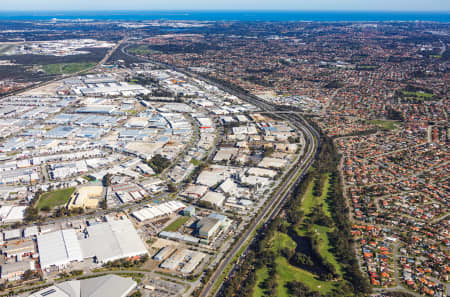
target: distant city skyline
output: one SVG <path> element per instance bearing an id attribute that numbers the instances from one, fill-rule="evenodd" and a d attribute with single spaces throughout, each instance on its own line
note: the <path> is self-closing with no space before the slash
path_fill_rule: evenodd
<path id="1" fill-rule="evenodd" d="M 306 0 L 279 0 L 275 1 L 271 0 L 195 0 L 191 1 L 181 0 L 152 1 L 144 0 L 131 0 L 127 1 L 119 0 L 47 0 L 17 0 L 13 1 L 3 1 L 1 11 L 6 11 L 10 10 L 19 11 L 67 10 L 288 10 L 343 11 L 431 11 L 446 12 L 450 11 L 450 1 L 446 0 L 381 0 L 373 1 L 351 0 L 318 0 L 314 1 Z"/>

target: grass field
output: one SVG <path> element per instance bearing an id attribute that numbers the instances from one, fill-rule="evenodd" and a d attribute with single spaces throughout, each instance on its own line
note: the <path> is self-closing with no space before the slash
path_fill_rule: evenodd
<path id="1" fill-rule="evenodd" d="M 95 66 L 95 63 L 79 62 L 81 63 L 71 63 L 51 64 L 43 65 L 42 68 L 47 74 L 51 75 L 70 74 L 78 72 L 89 68 Z"/>
<path id="2" fill-rule="evenodd" d="M 139 45 L 141 46 L 134 47 L 127 49 L 128 52 L 132 54 L 139 55 L 149 55 L 158 53 L 157 51 L 151 50 L 148 46 L 144 45 Z"/>
<path id="3" fill-rule="evenodd" d="M 411 97 L 419 100 L 430 99 L 434 96 L 434 94 L 423 92 L 415 92 L 405 91 L 401 91 L 402 95 L 406 97 Z"/>
<path id="4" fill-rule="evenodd" d="M 324 226 L 314 225 L 314 229 L 319 239 L 319 252 L 321 256 L 334 266 L 338 275 L 342 276 L 342 270 L 335 256 L 331 251 L 332 247 L 330 246 L 329 239 L 327 233 L 331 231 L 332 231 L 332 229 L 328 227 Z"/>
<path id="5" fill-rule="evenodd" d="M 66 189 L 58 190 L 42 194 L 40 198 L 37 206 L 38 210 L 42 209 L 42 208 L 47 206 L 51 209 L 57 206 L 65 205 L 69 200 L 72 194 L 74 193 L 75 189 L 76 188 L 72 187 Z"/>
<path id="6" fill-rule="evenodd" d="M 259 269 L 256 271 L 256 275 L 257 279 L 255 288 L 253 293 L 253 297 L 262 297 L 266 295 L 264 295 L 264 291 L 260 286 L 260 284 L 265 281 L 268 277 L 268 271 L 267 267 L 262 267 L 264 268 Z"/>
<path id="7" fill-rule="evenodd" d="M 194 165 L 195 166 L 199 166 L 201 163 L 202 162 L 194 158 L 193 157 L 190 161 L 190 163 Z"/>
<path id="8" fill-rule="evenodd" d="M 371 120 L 367 122 L 370 124 L 375 125 L 384 129 L 391 130 L 393 130 L 397 128 L 396 123 L 396 121 L 390 120 Z"/>
<path id="9" fill-rule="evenodd" d="M 317 279 L 315 275 L 307 271 L 293 266 L 288 263 L 286 258 L 280 256 L 276 258 L 277 270 L 277 278 L 278 282 L 277 291 L 277 297 L 289 297 L 288 291 L 286 287 L 286 283 L 295 280 L 300 281 L 310 288 L 311 290 L 316 291 L 324 295 L 331 292 L 334 286 L 334 283 L 330 281 L 321 281 Z"/>
<path id="10" fill-rule="evenodd" d="M 279 252 L 280 251 L 284 248 L 295 249 L 297 245 L 295 241 L 290 238 L 287 234 L 281 232 L 277 232 L 274 237 L 272 241 L 272 245 L 271 247 L 275 252 Z"/>
<path id="11" fill-rule="evenodd" d="M 331 218 L 330 209 L 326 199 L 330 184 L 329 181 L 329 175 L 327 175 L 322 191 L 322 195 L 319 197 L 314 197 L 312 189 L 313 189 L 313 182 L 309 185 L 303 201 L 301 209 L 303 210 L 306 216 L 310 214 L 312 209 L 317 205 L 322 204 L 322 208 L 324 212 L 327 216 Z M 335 268 L 338 274 L 342 276 L 342 271 L 340 266 L 336 258 L 332 252 L 327 233 L 332 231 L 333 229 L 325 226 L 313 225 L 313 230 L 319 239 L 319 251 L 322 257 L 332 264 Z M 297 232 L 303 236 L 309 231 L 301 229 Z"/>
<path id="12" fill-rule="evenodd" d="M 324 207 L 324 212 L 329 216 L 331 216 L 329 209 L 329 207 L 326 201 L 326 198 L 329 187 L 330 186 L 329 181 L 329 176 L 327 176 L 322 191 L 322 195 L 319 197 L 315 197 L 313 194 L 313 183 L 310 183 L 304 196 L 302 202 L 300 209 L 303 211 L 305 216 L 309 215 L 313 207 L 321 203 L 323 203 Z"/>
<path id="13" fill-rule="evenodd" d="M 305 216 L 309 215 L 311 212 L 311 210 L 315 204 L 315 198 L 313 195 L 313 183 L 311 182 L 308 186 L 308 187 L 306 191 L 302 200 L 302 204 L 301 204 L 300 208 L 304 213 Z"/>
<path id="14" fill-rule="evenodd" d="M 181 217 L 177 219 L 164 229 L 164 231 L 168 231 L 172 232 L 176 231 L 184 224 L 189 220 L 189 217 Z"/>
<path id="15" fill-rule="evenodd" d="M 313 290 L 325 295 L 331 292 L 338 282 L 326 281 L 319 280 L 317 276 L 308 271 L 294 266 L 289 263 L 285 257 L 281 256 L 280 251 L 284 248 L 295 249 L 297 244 L 289 235 L 281 232 L 276 232 L 272 240 L 271 249 L 280 256 L 276 257 L 277 273 L 277 296 L 284 297 L 290 296 L 285 285 L 291 281 L 295 280 L 303 283 Z M 299 235 L 304 236 L 310 231 L 315 233 L 319 241 L 319 252 L 321 256 L 334 266 L 338 274 L 342 276 L 342 269 L 335 256 L 332 251 L 327 233 L 333 229 L 325 226 L 313 225 L 312 230 L 305 230 L 302 224 L 298 230 Z M 331 217 L 330 208 L 326 198 L 330 186 L 329 175 L 327 175 L 323 187 L 321 196 L 316 198 L 313 194 L 313 181 L 309 184 L 303 198 L 300 208 L 304 213 L 305 217 L 311 214 L 312 210 L 318 205 L 322 205 L 325 215 Z M 267 268 L 257 270 L 257 282 L 254 291 L 253 297 L 259 297 L 264 296 L 264 292 L 259 286 L 267 277 Z"/>
<path id="16" fill-rule="evenodd" d="M 303 283 L 313 291 L 315 291 L 325 296 L 329 294 L 343 282 L 342 277 L 342 269 L 333 252 L 333 248 L 330 244 L 328 233 L 333 231 L 334 226 L 328 227 L 315 224 L 309 229 L 306 224 L 301 223 L 297 230 L 299 236 L 309 236 L 311 232 L 315 234 L 319 242 L 318 247 L 321 257 L 334 266 L 336 271 L 339 276 L 337 281 L 321 281 L 318 276 L 304 269 L 291 265 L 285 257 L 281 254 L 281 250 L 287 248 L 293 250 L 297 247 L 297 243 L 287 234 L 282 232 L 277 231 L 271 240 L 270 248 L 276 255 L 276 267 L 277 297 L 290 297 L 286 284 L 295 280 Z M 309 184 L 303 197 L 301 205 L 297 207 L 304 212 L 304 218 L 311 216 L 313 209 L 319 205 L 322 205 L 323 213 L 328 217 L 332 218 L 329 205 L 327 200 L 327 196 L 330 186 L 330 176 L 326 174 L 321 196 L 317 197 L 313 195 L 313 191 L 314 181 Z M 253 291 L 253 297 L 260 297 L 265 296 L 264 291 L 260 286 L 268 276 L 268 268 L 264 267 L 256 271 L 256 284 Z"/>

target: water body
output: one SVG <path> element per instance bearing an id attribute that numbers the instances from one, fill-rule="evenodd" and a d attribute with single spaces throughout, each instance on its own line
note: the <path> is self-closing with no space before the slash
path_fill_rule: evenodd
<path id="1" fill-rule="evenodd" d="M 396 21 L 429 21 L 445 23 L 450 23 L 450 12 L 370 12 L 320 11 L 42 11 L 36 12 L 26 11 L 22 12 L 16 11 L 2 11 L 0 14 L 0 20 L 40 20 L 65 19 L 75 20 L 81 19 L 137 21 L 163 19 L 168 20 L 186 20 L 209 21 L 312 21 L 335 22 L 361 22 Z"/>

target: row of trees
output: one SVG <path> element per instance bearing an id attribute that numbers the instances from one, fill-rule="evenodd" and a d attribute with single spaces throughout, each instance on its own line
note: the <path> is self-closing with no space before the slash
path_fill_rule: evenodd
<path id="1" fill-rule="evenodd" d="M 108 262 L 103 266 L 106 268 L 128 268 L 137 267 L 142 265 L 146 262 L 148 261 L 149 257 L 148 255 L 143 255 L 138 259 L 132 260 L 124 259 L 120 259 L 113 261 Z"/>
<path id="2" fill-rule="evenodd" d="M 276 296 L 275 290 L 276 286 L 276 267 L 275 263 L 276 253 L 270 248 L 276 231 L 288 233 L 296 241 L 302 241 L 303 248 L 292 249 L 284 248 L 280 251 L 281 255 L 288 259 L 290 264 L 317 273 L 322 280 L 328 280 L 337 276 L 334 266 L 321 256 L 319 252 L 319 240 L 315 234 L 308 232 L 306 236 L 300 238 L 293 231 L 300 226 L 311 230 L 313 224 L 332 227 L 334 231 L 329 233 L 330 244 L 334 247 L 334 252 L 342 268 L 344 281 L 336 283 L 337 289 L 329 296 L 364 296 L 370 292 L 370 285 L 359 269 L 356 257 L 351 234 L 351 227 L 348 216 L 349 211 L 343 194 L 338 168 L 340 157 L 335 148 L 332 139 L 327 137 L 321 137 L 321 150 L 317 157 L 314 170 L 305 175 L 303 182 L 297 187 L 285 210 L 285 218 L 288 224 L 277 218 L 263 229 L 256 241 L 251 247 L 244 261 L 225 284 L 219 296 L 251 296 L 256 283 L 256 270 L 263 267 L 267 267 L 269 271 L 269 277 L 260 285 L 268 296 Z M 322 205 L 316 206 L 308 217 L 304 219 L 304 213 L 297 207 L 291 207 L 295 205 L 300 205 L 302 198 L 310 183 L 314 181 L 314 196 L 321 196 L 326 174 L 330 174 L 330 184 L 327 195 L 328 201 L 332 215 L 332 219 L 324 213 Z M 321 296 L 316 292 L 312 292 L 304 285 L 298 282 L 290 282 L 286 286 L 290 295 L 295 296 Z M 309 245 L 310 249 L 304 249 L 304 245 Z"/>
<path id="3" fill-rule="evenodd" d="M 346 199 L 343 194 L 342 183 L 338 169 L 341 156 L 338 153 L 331 138 L 327 137 L 321 137 L 321 150 L 317 164 L 317 169 L 320 174 L 324 174 L 330 172 L 330 185 L 328 191 L 328 201 L 330 206 L 333 219 L 335 225 L 334 232 L 328 233 L 330 242 L 334 247 L 335 253 L 343 269 L 345 279 L 351 284 L 354 294 L 358 296 L 362 296 L 370 292 L 370 286 L 367 280 L 362 274 L 359 268 L 355 252 L 353 239 L 351 233 L 351 224 L 349 218 L 349 210 Z"/>

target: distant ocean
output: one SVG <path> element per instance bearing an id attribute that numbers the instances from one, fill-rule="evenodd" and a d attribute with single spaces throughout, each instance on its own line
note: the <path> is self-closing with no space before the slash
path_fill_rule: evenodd
<path id="1" fill-rule="evenodd" d="M 429 21 L 450 23 L 450 12 L 355 12 L 348 12 L 341 11 L 337 12 L 325 11 L 42 11 L 36 12 L 0 11 L 0 20 L 50 20 L 54 18 L 59 19 L 69 19 L 73 20 L 80 19 L 111 20 L 138 21 L 159 19 L 174 20 L 222 21 L 314 21 L 335 22 L 348 21 L 346 22 L 388 21 Z"/>

